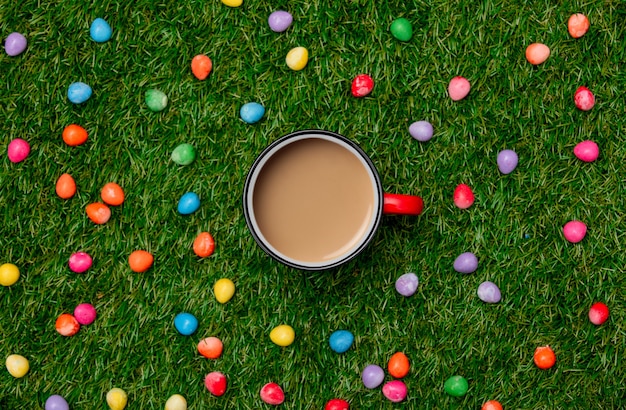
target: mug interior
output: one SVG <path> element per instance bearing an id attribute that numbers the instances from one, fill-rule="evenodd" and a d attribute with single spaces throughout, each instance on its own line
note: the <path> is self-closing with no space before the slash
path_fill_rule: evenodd
<path id="1" fill-rule="evenodd" d="M 254 163 L 248 175 L 244 191 L 244 212 L 248 226 L 256 241 L 270 256 L 289 266 L 309 270 L 318 270 L 331 268 L 350 260 L 364 249 L 371 240 L 380 222 L 382 211 L 382 189 L 379 177 L 371 160 L 356 144 L 341 135 L 321 130 L 307 130 L 290 134 L 279 139 L 265 149 Z"/>

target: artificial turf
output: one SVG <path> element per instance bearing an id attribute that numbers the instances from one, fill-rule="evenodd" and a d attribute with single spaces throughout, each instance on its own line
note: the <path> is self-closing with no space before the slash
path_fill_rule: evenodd
<path id="1" fill-rule="evenodd" d="M 28 50 L 15 58 L 0 52 L 0 120 L 2 148 L 17 137 L 30 141 L 32 152 L 24 162 L 13 164 L 4 156 L 0 164 L 0 262 L 17 264 L 22 276 L 15 285 L 0 289 L 0 357 L 18 353 L 30 359 L 30 372 L 20 380 L 0 371 L 0 409 L 40 409 L 51 394 L 62 394 L 74 409 L 104 409 L 106 392 L 117 386 L 129 393 L 128 409 L 159 409 L 173 393 L 183 394 L 191 409 L 227 408 L 248 409 L 269 408 L 259 398 L 260 387 L 271 380 L 281 385 L 287 396 L 283 408 L 321 408 L 331 397 L 345 398 L 353 408 L 479 408 L 487 399 L 498 399 L 505 408 L 550 409 L 614 409 L 626 406 L 624 347 L 626 343 L 624 304 L 626 298 L 624 205 L 626 9 L 621 1 L 415 1 L 245 1 L 240 8 L 228 8 L 219 1 L 0 1 L 1 38 L 16 30 L 28 37 Z M 264 147 L 284 134 L 311 127 L 338 132 L 358 143 L 373 158 L 386 191 L 422 195 L 426 208 L 420 217 L 385 217 L 373 243 L 358 258 L 335 270 L 307 273 L 282 266 L 265 255 L 248 233 L 240 201 L 247 170 Z M 371 363 L 383 366 L 396 351 L 406 352 L 412 368 L 405 380 L 409 392 L 404 404 L 390 404 L 378 389 L 366 389 L 360 379 L 362 368 Z M 112 180 L 124 187 L 126 199 L 105 225 L 94 225 L 85 215 L 85 205 L 98 200 L 101 187 Z M 99 313 L 95 322 L 70 338 L 55 332 L 55 318 L 83 302 L 93 303 Z M 215 335 L 224 342 L 224 355 L 212 362 L 195 351 L 198 340 Z M 339 355 L 329 348 L 328 337 L 335 329 L 349 329 L 356 338 L 351 350 Z M 200 231 L 210 231 L 217 243 L 214 255 L 200 260 L 192 251 L 193 240 Z M 64 126 L 77 122 L 90 132 L 86 145 L 67 147 L 60 136 Z M 214 398 L 203 386 L 204 375 L 216 369 L 228 375 L 226 395 Z M 448 81 L 459 74 L 469 79 L 473 87 L 467 99 L 453 103 L 447 96 Z M 576 11 L 588 15 L 592 26 L 584 38 L 572 39 L 567 32 L 567 18 Z M 148 249 L 156 259 L 146 273 L 131 273 L 127 260 L 133 249 Z M 374 93 L 360 100 L 350 95 L 350 82 L 359 73 L 369 73 L 375 80 Z M 173 317 L 183 311 L 193 313 L 201 322 L 194 336 L 182 336 L 173 328 Z M 583 241 L 573 245 L 563 238 L 561 227 L 572 218 L 586 222 L 589 231 Z M 406 272 L 416 272 L 421 283 L 416 294 L 406 299 L 394 290 L 395 279 Z M 57 197 L 53 189 L 58 176 L 68 171 L 78 183 L 78 194 L 67 201 Z M 270 13 L 281 8 L 292 12 L 295 21 L 285 33 L 271 32 L 266 21 Z M 488 279 L 498 284 L 504 296 L 499 304 L 487 305 L 475 296 L 478 285 Z M 525 47 L 534 41 L 548 44 L 552 54 L 545 63 L 533 67 L 524 58 Z M 531 361 L 535 347 L 552 345 L 558 361 L 551 370 L 538 370 Z M 600 158 L 585 164 L 573 156 L 574 145 L 589 138 L 599 143 Z M 213 298 L 212 284 L 224 276 L 237 284 L 234 298 L 223 306 Z M 467 211 L 454 207 L 451 194 L 458 183 L 470 184 L 477 198 Z M 192 57 L 202 53 L 212 58 L 214 70 L 205 81 L 198 81 L 189 70 Z M 182 142 L 195 145 L 199 158 L 183 168 L 170 160 L 171 151 Z M 270 329 L 285 322 L 296 330 L 295 343 L 279 348 L 269 340 Z M 286 53 L 295 46 L 307 47 L 311 59 L 302 71 L 294 72 L 285 65 Z M 496 156 L 501 149 L 514 149 L 520 157 L 518 168 L 507 176 L 497 171 Z M 99 45 L 89 38 L 89 24 L 100 16 L 113 27 L 113 38 Z M 446 379 L 458 373 L 469 380 L 469 391 L 462 399 L 446 395 L 442 389 Z M 467 250 L 478 255 L 479 269 L 465 276 L 452 270 L 454 258 Z M 83 80 L 95 90 L 90 100 L 78 106 L 67 101 L 67 87 Z M 251 125 L 239 120 L 239 107 L 254 100 L 267 109 L 261 122 Z M 409 137 L 408 125 L 417 120 L 431 121 L 436 135 L 424 144 Z M 153 88 L 166 92 L 170 103 L 163 112 L 151 112 L 143 102 L 146 90 Z M 67 258 L 79 250 L 91 254 L 95 264 L 84 275 L 70 272 Z M 413 39 L 401 43 L 388 32 L 392 20 L 405 16 L 413 25 Z M 573 93 L 582 84 L 596 95 L 596 106 L 587 113 L 574 108 Z M 179 197 L 193 190 L 203 201 L 198 211 L 185 217 L 175 210 Z M 612 311 L 608 322 L 596 328 L 586 317 L 594 301 L 604 301 Z"/>

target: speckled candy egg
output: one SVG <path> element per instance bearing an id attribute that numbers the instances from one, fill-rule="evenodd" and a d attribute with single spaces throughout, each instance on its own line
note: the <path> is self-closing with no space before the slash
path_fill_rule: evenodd
<path id="1" fill-rule="evenodd" d="M 200 205 L 200 198 L 196 193 L 192 192 L 186 192 L 180 199 L 178 203 L 178 207 L 177 208 L 179 213 L 183 215 L 187 215 L 191 214 L 199 209 Z"/>
<path id="2" fill-rule="evenodd" d="M 26 159 L 30 152 L 30 147 L 29 143 L 25 140 L 20 138 L 12 139 L 7 148 L 7 155 L 9 159 L 12 163 L 18 163 Z"/>
<path id="3" fill-rule="evenodd" d="M 399 380 L 393 380 L 386 383 L 385 384 L 382 389 L 383 394 L 386 398 L 392 402 L 396 403 L 401 402 L 406 398 L 407 394 L 407 387 L 405 383 Z"/>
<path id="4" fill-rule="evenodd" d="M 480 299 L 484 302 L 489 303 L 498 303 L 501 299 L 501 294 L 500 290 L 496 284 L 490 281 L 485 281 L 480 284 L 477 290 L 477 294 Z"/>
<path id="5" fill-rule="evenodd" d="M 97 314 L 95 307 L 89 303 L 82 303 L 77 305 L 74 311 L 74 316 L 80 325 L 90 325 L 95 321 Z"/>
<path id="6" fill-rule="evenodd" d="M 69 410 L 69 405 L 65 399 L 62 396 L 58 395 L 52 395 L 46 400 L 45 405 L 45 410 Z"/>
<path id="7" fill-rule="evenodd" d="M 518 163 L 518 156 L 515 151 L 507 149 L 500 151 L 497 157 L 497 165 L 501 173 L 506 174 L 510 174 L 517 167 Z"/>
<path id="8" fill-rule="evenodd" d="M 5 365 L 8 371 L 13 377 L 17 378 L 21 378 L 25 376 L 28 372 L 30 368 L 29 362 L 24 356 L 16 354 L 10 354 L 6 359 Z"/>
<path id="9" fill-rule="evenodd" d="M 289 12 L 282 10 L 277 10 L 270 14 L 268 18 L 268 24 L 271 30 L 275 32 L 283 32 L 289 28 L 293 21 L 293 16 Z"/>
<path id="10" fill-rule="evenodd" d="M 176 315 L 174 319 L 174 323 L 175 327 L 179 333 L 183 335 L 188 336 L 192 334 L 197 330 L 198 326 L 198 322 L 197 318 L 193 315 L 187 312 L 183 312 Z"/>
<path id="11" fill-rule="evenodd" d="M 90 86 L 85 83 L 81 82 L 76 82 L 69 85 L 67 94 L 70 101 L 75 104 L 80 104 L 86 102 L 90 98 L 92 94 L 92 90 Z"/>
<path id="12" fill-rule="evenodd" d="M 419 282 L 417 275 L 414 273 L 406 273 L 397 278 L 395 284 L 395 288 L 398 293 L 403 296 L 407 297 L 411 296 L 416 292 Z"/>
<path id="13" fill-rule="evenodd" d="M 90 36 L 95 42 L 102 43 L 107 41 L 111 38 L 112 32 L 111 26 L 108 23 L 108 22 L 101 18 L 96 18 L 92 23 L 90 27 Z"/>
<path id="14" fill-rule="evenodd" d="M 370 364 L 364 368 L 361 376 L 364 386 L 369 389 L 373 389 L 379 386 L 383 381 L 385 377 L 385 373 L 383 369 L 379 366 L 374 364 Z"/>
<path id="15" fill-rule="evenodd" d="M 270 338 L 272 342 L 279 346 L 285 347 L 290 345 L 294 342 L 295 338 L 295 331 L 291 326 L 284 324 L 277 326 L 270 332 Z"/>
<path id="16" fill-rule="evenodd" d="M 76 252 L 71 255 L 69 259 L 68 263 L 70 270 L 76 273 L 83 273 L 89 269 L 92 265 L 93 261 L 90 255 L 85 252 Z"/>
<path id="17" fill-rule="evenodd" d="M 478 260 L 475 254 L 471 252 L 466 252 L 459 255 L 455 260 L 453 266 L 456 272 L 468 274 L 476 271 L 478 266 Z"/>
<path id="18" fill-rule="evenodd" d="M 563 228 L 563 232 L 564 236 L 569 242 L 573 243 L 577 243 L 583 240 L 586 235 L 587 230 L 587 226 L 583 222 L 575 220 L 573 220 L 566 223 Z"/>
<path id="19" fill-rule="evenodd" d="M 186 400 L 182 395 L 178 394 L 173 394 L 175 395 L 170 396 L 166 402 L 165 405 L 165 410 L 187 410 L 187 404 Z"/>
<path id="20" fill-rule="evenodd" d="M 354 336 L 350 331 L 344 330 L 336 330 L 330 335 L 329 339 L 329 343 L 330 347 L 334 352 L 339 353 L 343 353 L 350 349 L 354 340 Z"/>
<path id="21" fill-rule="evenodd" d="M 418 141 L 423 142 L 429 141 L 432 137 L 434 132 L 432 124 L 430 122 L 421 120 L 423 121 L 417 121 L 412 123 L 409 127 L 409 133 L 412 137 Z"/>
<path id="22" fill-rule="evenodd" d="M 27 41 L 24 35 L 20 33 L 14 32 L 7 37 L 4 43 L 5 50 L 8 56 L 16 56 L 24 52 L 27 46 Z"/>
<path id="23" fill-rule="evenodd" d="M 595 103 L 595 96 L 588 88 L 584 86 L 580 86 L 576 91 L 574 95 L 574 99 L 575 105 L 579 110 L 585 111 L 589 111 L 594 107 Z"/>
<path id="24" fill-rule="evenodd" d="M 577 144 L 574 149 L 574 155 L 582 161 L 587 162 L 593 162 L 598 158 L 599 154 L 599 148 L 597 144 L 593 141 L 589 140 L 585 140 Z"/>
<path id="25" fill-rule="evenodd" d="M 240 109 L 240 118 L 245 122 L 249 124 L 254 124 L 261 120 L 261 119 L 265 113 L 265 109 L 264 106 L 256 102 L 250 102 L 243 105 Z"/>

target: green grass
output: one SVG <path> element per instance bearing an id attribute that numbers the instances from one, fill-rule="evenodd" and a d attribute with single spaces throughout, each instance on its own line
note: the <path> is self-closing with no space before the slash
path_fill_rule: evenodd
<path id="1" fill-rule="evenodd" d="M 187 398 L 190 409 L 227 408 L 266 409 L 257 392 L 268 381 L 278 382 L 286 392 L 285 408 L 320 408 L 332 397 L 346 398 L 353 408 L 478 408 L 487 399 L 497 399 L 508 409 L 611 409 L 625 405 L 625 206 L 625 10 L 620 1 L 389 1 L 244 1 L 243 7 L 230 9 L 218 1 L 35 2 L 1 0 L 0 7 L 1 38 L 16 30 L 29 39 L 28 51 L 14 58 L 0 52 L 0 118 L 2 150 L 17 136 L 29 140 L 33 151 L 25 162 L 12 165 L 4 153 L 0 166 L 0 263 L 14 262 L 23 273 L 17 284 L 0 290 L 0 358 L 16 352 L 30 359 L 31 371 L 21 380 L 0 371 L 0 409 L 41 409 L 50 394 L 63 394 L 72 409 L 105 409 L 105 392 L 116 386 L 129 393 L 128 409 L 162 409 L 168 397 L 178 392 Z M 248 167 L 265 146 L 284 134 L 308 127 L 338 132 L 359 143 L 377 165 L 386 191 L 421 194 L 427 207 L 419 218 L 385 217 L 373 243 L 355 260 L 331 272 L 301 272 L 277 264 L 258 248 L 247 230 L 240 201 Z M 395 351 L 404 351 L 412 362 L 405 405 L 394 405 L 361 383 L 360 372 L 369 363 L 385 365 Z M 125 188 L 126 201 L 102 227 L 90 222 L 83 211 L 109 180 Z M 83 302 L 93 303 L 99 312 L 96 322 L 67 339 L 53 329 L 56 317 Z M 196 354 L 196 343 L 206 336 L 219 336 L 225 347 L 222 358 L 212 362 Z M 192 253 L 192 241 L 200 231 L 211 231 L 218 245 L 213 256 L 200 260 Z M 228 375 L 229 388 L 222 398 L 213 398 L 203 386 L 204 375 L 216 369 Z M 350 96 L 350 80 L 359 73 L 371 73 L 376 83 L 373 95 L 360 100 Z M 328 335 L 341 327 L 355 334 L 354 347 L 339 356 L 328 348 Z M 126 258 L 136 248 L 155 254 L 154 268 L 143 274 L 131 273 Z M 173 316 L 182 311 L 192 312 L 201 321 L 196 335 L 181 337 L 173 327 Z M 584 164 L 573 156 L 573 147 L 584 139 L 595 139 L 602 152 L 596 163 Z M 556 367 L 542 372 L 531 363 L 535 347 L 549 343 L 558 355 Z M 87 144 L 68 148 L 60 138 L 64 126 L 78 122 L 90 132 Z M 469 79 L 473 88 L 467 99 L 454 103 L 445 94 L 449 80 L 459 74 Z M 205 82 L 194 79 L 189 68 L 191 58 L 200 52 L 211 56 L 215 69 Z M 266 24 L 269 13 L 282 7 L 294 14 L 294 23 L 284 34 L 273 33 Z M 484 305 L 474 291 L 484 279 L 498 283 L 504 296 L 500 305 Z M 64 202 L 54 194 L 55 181 L 63 171 L 72 174 L 78 183 L 78 195 Z M 95 94 L 83 105 L 75 106 L 66 99 L 67 86 L 76 80 L 91 84 Z M 578 41 L 568 37 L 566 21 L 574 11 L 590 17 L 591 30 Z M 199 156 L 191 166 L 179 167 L 169 159 L 172 150 L 183 141 L 195 145 Z M 238 118 L 239 107 L 250 100 L 262 103 L 267 111 L 262 122 L 249 126 Z M 578 245 L 565 242 L 560 229 L 571 218 L 588 224 L 588 236 Z M 547 62 L 534 68 L 523 58 L 526 45 L 542 41 L 553 50 Z M 464 277 L 451 269 L 457 254 L 474 251 L 480 260 L 478 272 Z M 283 349 L 270 342 L 269 330 L 285 322 L 296 329 L 296 343 Z M 473 186 L 477 201 L 468 211 L 455 208 L 451 194 L 459 182 Z M 465 375 L 471 388 L 465 398 L 451 398 L 443 392 L 444 381 L 453 374 Z M 395 278 L 412 270 L 421 278 L 417 294 L 403 298 L 394 289 Z M 429 143 L 415 142 L 407 132 L 409 124 L 422 118 L 434 123 L 435 135 Z M 307 67 L 298 73 L 288 69 L 283 59 L 294 46 L 305 46 L 311 54 Z M 235 297 L 223 306 L 213 298 L 212 283 L 225 276 L 237 284 Z M 89 24 L 100 16 L 113 26 L 113 39 L 101 45 L 90 40 Z M 498 151 L 516 149 L 521 161 L 513 174 L 502 176 L 495 165 Z M 142 99 L 150 87 L 166 92 L 171 102 L 162 113 L 149 112 Z M 190 190 L 199 194 L 203 204 L 197 213 L 184 217 L 175 211 L 179 197 Z M 572 95 L 579 85 L 588 85 L 598 101 L 590 113 L 576 110 Z M 67 269 L 69 254 L 82 250 L 94 256 L 94 266 L 80 276 Z M 411 20 L 415 35 L 407 44 L 396 41 L 388 29 L 397 16 Z M 587 311 L 594 301 L 605 301 L 611 310 L 609 322 L 597 328 L 588 321 Z"/>

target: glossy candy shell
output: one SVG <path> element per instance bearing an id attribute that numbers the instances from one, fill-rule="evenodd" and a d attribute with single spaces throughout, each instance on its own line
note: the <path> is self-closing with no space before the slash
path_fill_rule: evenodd
<path id="1" fill-rule="evenodd" d="M 152 266 L 154 259 L 153 255 L 147 251 L 143 250 L 134 250 L 129 256 L 128 262 L 130 267 L 133 272 L 141 273 L 146 271 Z"/>
<path id="2" fill-rule="evenodd" d="M 223 351 L 223 343 L 219 338 L 215 337 L 207 337 L 199 342 L 197 348 L 198 352 L 203 356 L 209 359 L 216 359 L 220 357 Z"/>
<path id="3" fill-rule="evenodd" d="M 64 173 L 58 179 L 55 186 L 55 191 L 58 196 L 62 199 L 68 199 L 74 196 L 77 190 L 76 182 L 70 174 Z"/>
<path id="4" fill-rule="evenodd" d="M 199 80 L 204 80 L 208 77 L 212 70 L 213 66 L 212 60 L 208 56 L 201 54 L 194 57 L 191 62 L 191 69 L 194 76 Z"/>

